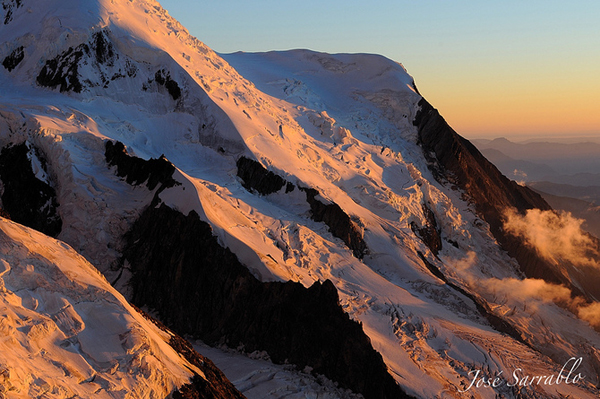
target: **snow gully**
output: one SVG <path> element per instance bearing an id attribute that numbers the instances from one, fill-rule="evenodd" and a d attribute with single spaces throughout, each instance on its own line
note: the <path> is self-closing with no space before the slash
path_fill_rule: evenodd
<path id="1" fill-rule="evenodd" d="M 582 357 L 577 358 L 571 357 L 562 367 L 558 375 L 553 374 L 549 375 L 522 375 L 523 371 L 521 368 L 516 368 L 512 373 L 512 380 L 507 382 L 502 376 L 503 371 L 500 371 L 493 379 L 492 377 L 480 376 L 482 370 L 471 370 L 468 374 L 474 376 L 467 388 L 463 390 L 458 391 L 462 393 L 469 391 L 474 386 L 478 388 L 497 388 L 503 385 L 510 387 L 520 386 L 545 385 L 559 385 L 563 382 L 568 385 L 578 383 L 586 377 L 579 373 L 575 374 L 577 370 L 583 361 Z"/>

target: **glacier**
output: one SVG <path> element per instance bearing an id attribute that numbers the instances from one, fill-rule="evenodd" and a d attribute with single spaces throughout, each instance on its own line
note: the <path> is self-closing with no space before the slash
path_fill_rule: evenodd
<path id="1" fill-rule="evenodd" d="M 327 54 L 304 50 L 262 53 L 217 54 L 195 38 L 153 0 L 112 0 L 60 1 L 4 0 L 0 44 L 0 146 L 4 152 L 24 144 L 33 177 L 52 188 L 61 227 L 50 233 L 60 242 L 16 225 L 23 203 L 4 200 L 11 183 L 2 170 L 1 206 L 14 222 L 2 220 L 2 231 L 16 231 L 7 247 L 34 245 L 43 253 L 57 251 L 52 260 L 57 267 L 69 266 L 87 279 L 102 280 L 102 290 L 113 293 L 129 318 L 142 322 L 125 300 L 148 311 L 181 335 L 244 353 L 264 352 L 275 364 L 296 358 L 292 381 L 303 395 L 322 393 L 299 382 L 324 376 L 341 387 L 331 389 L 331 397 L 344 397 L 346 388 L 366 397 L 479 397 L 597 397 L 600 365 L 600 338 L 590 314 L 598 296 L 591 283 L 598 270 L 564 263 L 551 264 L 503 228 L 504 208 L 551 210 L 541 198 L 503 177 L 478 151 L 449 128 L 434 108 L 425 101 L 402 64 L 371 54 Z M 150 369 L 156 394 L 165 396 L 191 379 L 190 366 L 172 352 L 161 365 Z M 94 322 L 84 322 L 93 310 L 82 308 L 68 317 L 85 324 L 88 331 L 69 331 L 80 341 L 95 333 L 90 349 L 108 362 L 120 360 L 119 349 Z M 3 282 L 10 292 L 19 284 L 52 284 L 28 277 L 27 253 L 2 252 Z M 533 383 L 527 376 L 557 375 L 570 357 L 581 358 L 581 382 L 554 384 Z M 7 293 L 11 314 L 58 310 L 56 294 L 33 295 L 36 305 L 18 303 Z M 278 386 L 258 390 L 238 378 L 238 389 L 248 397 L 277 397 Z M 144 397 L 134 372 L 131 383 L 107 381 L 133 397 Z M 122 333 L 159 334 L 148 324 L 116 324 Z M 63 372 L 59 366 L 40 373 L 22 368 L 21 374 L 48 381 Z M 488 379 L 499 378 L 498 386 L 469 385 L 475 373 Z M 46 336 L 41 344 L 50 353 L 61 354 L 61 346 Z M 109 318 L 114 303 L 104 300 L 97 304 Z M 64 384 L 70 392 L 81 392 L 67 376 Z M 363 355 L 381 370 L 356 362 Z M 157 378 L 162 366 L 170 369 L 167 377 Z M 66 334 L 57 322 L 52 336 Z M 353 348 L 336 347 L 346 342 L 361 342 Z M 19 196 L 38 196 L 25 187 Z M 83 257 L 73 266 L 68 260 L 79 254 Z M 241 361 L 249 370 L 259 364 Z M 61 285 L 45 288 L 60 293 Z M 75 360 L 77 372 L 87 375 Z M 522 378 L 515 384 L 513 370 Z"/>

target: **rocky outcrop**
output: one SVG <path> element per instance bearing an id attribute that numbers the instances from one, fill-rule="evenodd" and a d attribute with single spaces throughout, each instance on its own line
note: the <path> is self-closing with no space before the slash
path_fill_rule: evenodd
<path id="1" fill-rule="evenodd" d="M 281 177 L 266 169 L 258 162 L 245 157 L 240 157 L 237 161 L 237 176 L 242 179 L 242 185 L 248 190 L 254 190 L 262 195 L 267 195 L 280 191 L 287 183 L 288 187 L 287 192 L 294 190 L 294 186 Z"/>
<path id="2" fill-rule="evenodd" d="M 121 78 L 132 77 L 137 74 L 138 69 L 130 58 L 126 58 L 123 69 L 116 67 L 115 63 L 119 58 L 106 30 L 102 30 L 93 34 L 89 41 L 74 47 L 70 47 L 55 57 L 46 61 L 36 79 L 38 85 L 50 88 L 59 88 L 60 92 L 71 92 L 80 93 L 85 89 L 91 87 L 108 87 L 111 81 Z M 84 78 L 79 73 L 79 69 L 82 63 L 91 65 L 93 72 Z"/>
<path id="3" fill-rule="evenodd" d="M 438 226 L 437 221 L 433 212 L 426 204 L 422 204 L 422 208 L 426 223 L 420 227 L 414 222 L 410 224 L 412 231 L 424 242 L 434 255 L 437 255 L 442 248 L 442 242 L 440 234 L 441 232 Z"/>
<path id="4" fill-rule="evenodd" d="M 306 198 L 311 208 L 312 219 L 318 222 L 324 222 L 328 227 L 333 236 L 341 239 L 352 251 L 355 257 L 362 259 L 367 252 L 367 246 L 360 230 L 347 214 L 335 203 L 325 204 L 316 198 L 319 194 L 317 190 L 310 188 L 301 188 L 306 194 Z"/>
<path id="5" fill-rule="evenodd" d="M 175 166 L 162 155 L 157 159 L 153 158 L 146 160 L 130 155 L 127 151 L 123 143 L 118 142 L 107 141 L 105 145 L 105 156 L 108 166 L 117 166 L 117 175 L 124 178 L 131 185 L 139 185 L 144 183 L 149 190 L 154 190 L 158 184 L 161 184 L 160 190 L 180 184 L 171 177 L 175 171 Z"/>
<path id="6" fill-rule="evenodd" d="M 5 57 L 2 63 L 2 64 L 9 72 L 16 68 L 20 62 L 24 59 L 24 48 L 25 47 L 21 46 L 13 50 L 9 55 Z"/>
<path id="7" fill-rule="evenodd" d="M 103 30 L 94 34 L 92 38 L 91 50 L 94 52 L 96 61 L 101 64 L 105 64 L 111 66 L 113 65 L 115 60 L 117 57 L 116 53 L 112 44 L 108 39 L 107 35 Z"/>
<path id="8" fill-rule="evenodd" d="M 309 288 L 295 282 L 259 282 L 231 251 L 220 246 L 209 225 L 201 220 L 193 210 L 187 217 L 163 204 L 158 207 L 148 207 L 126 236 L 123 257 L 130 265 L 133 303 L 156 310 L 163 321 L 179 333 L 191 335 L 211 344 L 224 343 L 232 347 L 244 348 L 247 352 L 266 351 L 275 363 L 292 363 L 303 370 L 307 365 L 316 373 L 324 375 L 344 387 L 363 394 L 367 398 L 399 398 L 407 397 L 389 374 L 381 357 L 373 348 L 361 325 L 350 319 L 340 306 L 337 291 L 330 281 L 317 282 Z"/>
<path id="9" fill-rule="evenodd" d="M 59 87 L 60 92 L 71 91 L 78 93 L 82 91 L 83 87 L 78 71 L 80 61 L 86 52 L 89 52 L 89 47 L 85 43 L 75 48 L 71 47 L 54 58 L 46 61 L 36 79 L 37 83 L 41 86 L 52 88 Z"/>
<path id="10" fill-rule="evenodd" d="M 29 148 L 25 142 L 18 145 L 6 146 L 0 153 L 0 180 L 3 184 L 2 203 L 4 209 L 10 216 L 13 221 L 32 228 L 55 238 L 62 231 L 62 221 L 58 212 L 58 203 L 55 190 L 47 181 L 41 181 L 33 171 L 31 157 L 37 157 L 35 148 Z"/>
<path id="11" fill-rule="evenodd" d="M 170 95 L 174 100 L 178 100 L 181 96 L 181 90 L 177 82 L 172 79 L 169 72 L 163 69 L 155 72 L 154 81 L 158 84 L 165 87 Z"/>
<path id="12" fill-rule="evenodd" d="M 315 198 L 320 194 L 315 188 L 307 188 L 299 187 L 300 190 L 305 192 L 307 202 L 310 206 L 312 219 L 316 221 L 325 223 L 334 237 L 341 239 L 357 258 L 362 259 L 368 250 L 367 246 L 363 238 L 361 230 L 343 210 L 340 206 L 334 203 L 326 204 Z M 286 185 L 286 193 L 291 192 L 296 189 L 295 185 L 263 167 L 259 162 L 244 157 L 240 157 L 237 162 L 238 171 L 237 174 L 242 180 L 242 185 L 249 190 L 254 190 L 260 194 L 265 195 L 271 194 L 279 191 Z"/>
<path id="13" fill-rule="evenodd" d="M 567 285 L 576 293 L 581 294 L 580 290 L 571 284 L 567 277 L 556 270 L 549 264 L 532 248 L 526 245 L 523 240 L 508 233 L 503 230 L 503 211 L 508 208 L 513 208 L 522 213 L 529 209 L 552 210 L 539 194 L 508 179 L 492 164 L 467 140 L 458 135 L 446 122 L 440 114 L 423 98 L 419 104 L 421 108 L 414 122 L 418 129 L 419 140 L 434 176 L 441 182 L 447 181 L 463 190 L 470 201 L 474 203 L 477 212 L 490 226 L 491 232 L 504 250 L 517 260 L 526 277 L 543 279 L 548 282 Z"/>
<path id="14" fill-rule="evenodd" d="M 12 21 L 13 17 L 14 10 L 22 6 L 22 0 L 3 0 L 2 2 L 2 6 L 4 13 L 4 24 L 6 25 L 10 23 Z"/>
<path id="15" fill-rule="evenodd" d="M 173 399 L 198 399 L 202 398 L 219 399 L 245 399 L 244 395 L 240 393 L 226 377 L 221 370 L 217 368 L 211 360 L 199 354 L 192 346 L 189 342 L 157 320 L 138 308 L 134 306 L 133 307 L 148 320 L 152 322 L 162 330 L 166 332 L 170 337 L 169 345 L 178 353 L 190 363 L 201 370 L 203 376 L 195 374 L 190 383 L 181 387 L 171 395 Z"/>

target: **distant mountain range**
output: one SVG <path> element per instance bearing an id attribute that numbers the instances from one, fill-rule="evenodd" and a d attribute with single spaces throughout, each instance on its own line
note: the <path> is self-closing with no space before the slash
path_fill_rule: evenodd
<path id="1" fill-rule="evenodd" d="M 566 143 L 547 141 L 536 141 L 520 143 L 510 141 L 504 138 L 500 138 L 492 140 L 473 140 L 474 144 L 508 177 L 520 178 L 524 181 L 537 181 L 546 180 L 558 183 L 585 186 L 600 185 L 600 144 L 592 141 L 576 143 Z"/>
<path id="2" fill-rule="evenodd" d="M 502 138 L 493 140 L 474 140 L 474 142 L 486 157 L 498 167 L 505 175 L 514 180 L 525 184 L 540 193 L 549 204 L 555 209 L 572 213 L 576 217 L 584 220 L 583 228 L 600 238 L 600 145 L 592 141 L 562 143 L 548 141 L 542 142 L 534 141 L 522 143 L 516 143 Z"/>

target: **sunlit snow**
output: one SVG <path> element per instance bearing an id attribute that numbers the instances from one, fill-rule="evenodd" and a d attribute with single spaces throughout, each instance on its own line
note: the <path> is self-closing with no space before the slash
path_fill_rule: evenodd
<path id="1" fill-rule="evenodd" d="M 190 376 L 181 369 L 181 360 L 166 347 L 161 333 L 130 310 L 129 306 L 77 251 L 127 294 L 127 272 L 120 277 L 110 268 L 119 256 L 120 238 L 155 194 L 142 187 L 130 187 L 105 164 L 104 141 L 120 140 L 132 154 L 146 159 L 163 155 L 178 168 L 173 178 L 182 184 L 161 192 L 160 200 L 186 214 L 193 209 L 253 273 L 264 281 L 298 281 L 307 286 L 329 278 L 338 289 L 344 310 L 360 322 L 396 380 L 408 392 L 419 397 L 461 397 L 473 370 L 481 370 L 490 378 L 502 372 L 503 388 L 474 387 L 469 391 L 475 398 L 516 397 L 516 391 L 505 386 L 517 367 L 532 375 L 556 373 L 570 356 L 584 356 L 581 372 L 589 377 L 579 384 L 524 387 L 528 395 L 594 397 L 600 354 L 600 337 L 587 323 L 550 301 L 538 303 L 535 309 L 499 293 L 491 282 L 523 278 L 461 193 L 437 183 L 429 171 L 413 125 L 420 98 L 409 75 L 399 63 L 375 55 L 331 55 L 302 50 L 256 54 L 235 53 L 222 58 L 192 36 L 153 0 L 51 1 L 18 9 L 10 26 L 0 28 L 1 57 L 23 44 L 27 56 L 12 73 L 0 67 L 0 144 L 28 141 L 40 149 L 50 165 L 46 176 L 32 157 L 40 177 L 50 179 L 56 187 L 64 228 L 59 237 L 73 248 L 6 221 L 0 223 L 2 231 L 3 331 L 2 367 L 10 369 L 10 383 L 25 392 L 59 389 L 86 397 L 99 388 L 116 392 L 141 388 L 119 371 L 121 367 L 142 367 L 149 385 L 159 384 L 165 393 Z M 338 204 L 361 229 L 370 252 L 360 260 L 323 223 L 311 221 L 308 207 L 299 191 L 261 196 L 244 189 L 236 174 L 236 159 L 243 154 L 297 186 L 318 189 L 321 200 Z M 136 76 L 90 86 L 78 94 L 43 88 L 34 83 L 42 61 L 91 39 L 101 29 L 106 31 L 118 57 L 112 65 L 94 65 L 91 57 L 79 72 L 93 83 L 135 64 Z M 473 301 L 433 275 L 420 257 L 419 251 L 453 283 L 486 302 L 496 315 L 506 317 L 525 339 L 527 346 L 495 330 L 481 315 Z M 436 257 L 410 227 L 427 224 L 422 204 L 430 208 L 438 222 L 445 245 Z M 163 87 L 148 84 L 158 70 L 167 69 L 183 91 L 177 100 Z M 131 354 L 143 346 L 143 355 Z"/>

